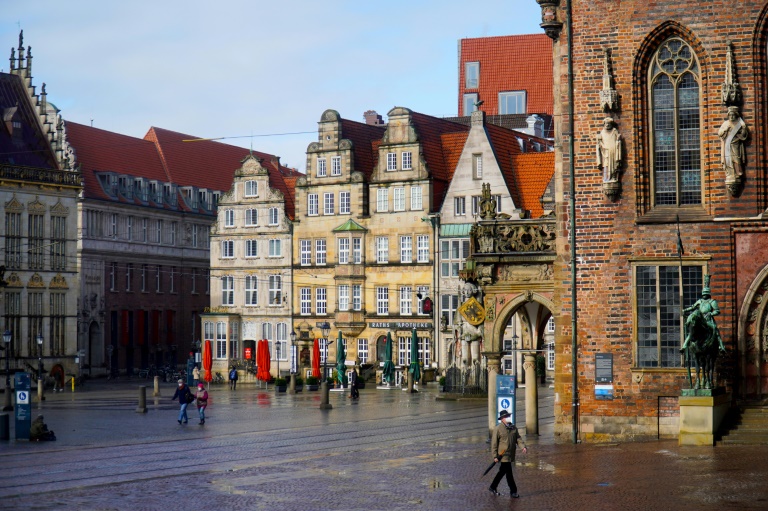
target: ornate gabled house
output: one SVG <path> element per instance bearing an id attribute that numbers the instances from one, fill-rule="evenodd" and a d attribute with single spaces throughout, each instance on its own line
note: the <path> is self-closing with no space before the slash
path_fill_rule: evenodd
<path id="1" fill-rule="evenodd" d="M 277 157 L 265 153 L 249 152 L 235 173 L 232 185 L 219 199 L 219 212 L 211 234 L 211 252 L 210 256 L 212 295 L 211 306 L 202 317 L 202 338 L 212 345 L 212 371 L 227 374 L 230 367 L 236 367 L 245 381 L 253 380 L 257 341 L 268 340 L 271 361 L 270 371 L 277 376 L 279 371 L 288 372 L 293 287 L 292 256 L 292 222 L 294 215 L 294 188 L 297 178 L 304 175 L 281 165 Z"/>
<path id="2" fill-rule="evenodd" d="M 0 275 L 2 299 L 2 330 L 11 334 L 11 344 L 6 347 L 12 370 L 37 372 L 42 368 L 56 376 L 58 384 L 63 384 L 65 373 L 75 373 L 78 354 L 76 308 L 79 279 L 76 252 L 77 228 L 77 198 L 81 190 L 81 174 L 72 168 L 61 119 L 56 108 L 46 100 L 45 83 L 39 95 L 32 82 L 32 61 L 31 48 L 23 46 L 23 34 L 19 35 L 18 58 L 15 49 L 11 50 L 10 73 L 0 73 L 0 112 L 3 118 L 0 127 L 0 203 L 4 220 L 0 227 L 3 251 Z"/>

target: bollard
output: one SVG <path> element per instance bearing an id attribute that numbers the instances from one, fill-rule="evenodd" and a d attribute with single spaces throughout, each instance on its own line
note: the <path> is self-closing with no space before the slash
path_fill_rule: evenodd
<path id="1" fill-rule="evenodd" d="M 139 389 L 138 405 L 135 413 L 147 413 L 146 398 L 146 386 L 140 386 Z"/>
<path id="2" fill-rule="evenodd" d="M 160 396 L 159 385 L 159 376 L 155 376 L 154 379 L 154 385 L 153 396 L 158 397 L 156 396 Z"/>
<path id="3" fill-rule="evenodd" d="M 329 401 L 329 388 L 328 383 L 326 378 L 321 384 L 321 403 L 319 407 L 321 409 L 331 409 L 333 408 Z"/>
<path id="4" fill-rule="evenodd" d="M 44 393 L 44 380 L 42 379 L 38 379 L 38 385 L 37 390 L 38 398 L 38 402 L 41 402 L 45 400 Z"/>
<path id="5" fill-rule="evenodd" d="M 71 381 L 71 390 L 74 394 L 75 390 L 75 379 L 73 375 L 70 381 Z"/>
<path id="6" fill-rule="evenodd" d="M 9 428 L 10 420 L 10 415 L 6 413 L 2 413 L 4 414 L 0 414 L 0 440 L 10 440 L 10 426 Z"/>

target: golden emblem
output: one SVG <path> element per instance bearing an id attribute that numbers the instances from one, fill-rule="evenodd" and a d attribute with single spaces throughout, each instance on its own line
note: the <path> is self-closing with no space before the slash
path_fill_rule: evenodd
<path id="1" fill-rule="evenodd" d="M 465 320 L 465 321 L 474 326 L 478 326 L 484 322 L 486 313 L 485 309 L 481 303 L 473 297 L 471 297 L 461 305 L 458 309 L 459 312 Z"/>

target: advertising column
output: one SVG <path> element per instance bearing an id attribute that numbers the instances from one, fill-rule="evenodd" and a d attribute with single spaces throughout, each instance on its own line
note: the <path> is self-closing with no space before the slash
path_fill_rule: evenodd
<path id="1" fill-rule="evenodd" d="M 17 440 L 23 439 L 28 441 L 30 437 L 31 421 L 31 399 L 30 395 L 31 385 L 31 377 L 29 373 L 16 373 L 14 377 L 16 396 L 15 419 L 15 436 Z"/>

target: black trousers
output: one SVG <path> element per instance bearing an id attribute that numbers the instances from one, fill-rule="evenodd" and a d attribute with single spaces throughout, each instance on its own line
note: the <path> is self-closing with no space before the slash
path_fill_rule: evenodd
<path id="1" fill-rule="evenodd" d="M 359 391 L 357 387 L 358 386 L 354 384 L 352 385 L 351 386 L 351 397 L 354 398 L 359 398 Z"/>
<path id="2" fill-rule="evenodd" d="M 500 482 L 502 478 L 506 475 L 506 479 L 511 493 L 517 493 L 517 487 L 513 476 L 512 469 L 512 462 L 500 462 L 500 467 L 498 472 L 491 484 L 490 488 L 497 489 Z"/>

